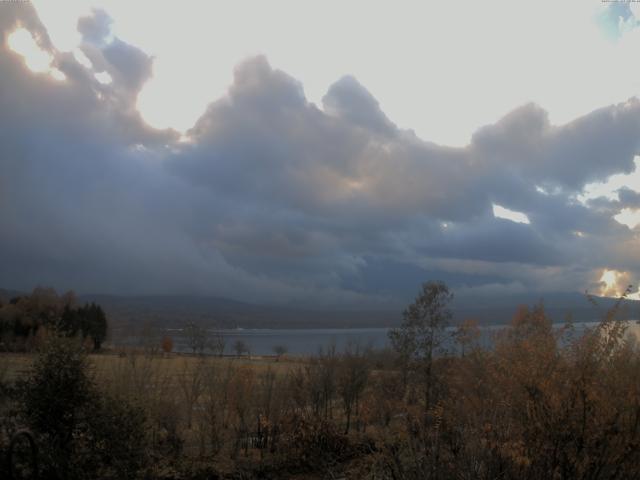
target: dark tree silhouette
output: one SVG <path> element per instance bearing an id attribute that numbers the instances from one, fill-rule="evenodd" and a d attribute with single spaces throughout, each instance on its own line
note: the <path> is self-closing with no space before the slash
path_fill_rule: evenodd
<path id="1" fill-rule="evenodd" d="M 417 371 L 421 373 L 424 384 L 424 393 L 425 409 L 428 410 L 432 404 L 432 369 L 434 353 L 441 347 L 444 339 L 444 331 L 452 316 L 449 306 L 453 296 L 446 284 L 436 281 L 431 281 L 423 284 L 420 292 L 413 303 L 403 312 L 403 321 L 401 327 L 389 331 L 389 337 L 393 347 L 406 364 L 401 367 L 408 369 L 412 367 Z"/>

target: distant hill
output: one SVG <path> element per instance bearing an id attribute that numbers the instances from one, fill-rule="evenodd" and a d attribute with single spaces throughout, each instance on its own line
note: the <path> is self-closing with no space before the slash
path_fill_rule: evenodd
<path id="1" fill-rule="evenodd" d="M 24 295 L 24 292 L 16 291 L 14 290 L 0 289 L 0 301 L 5 302 L 9 301 L 10 299 L 20 295 Z"/>
<path id="2" fill-rule="evenodd" d="M 542 301 L 548 316 L 552 318 L 554 322 L 562 322 L 570 315 L 573 322 L 588 322 L 600 320 L 615 304 L 617 300 L 613 298 L 592 296 L 593 303 L 584 293 L 562 292 L 552 293 L 547 292 L 543 294 L 537 293 L 502 296 L 490 296 L 458 298 L 454 300 L 454 316 L 459 319 L 473 317 L 483 324 L 497 324 L 508 323 L 519 305 L 533 306 Z M 624 300 L 621 314 L 626 318 L 640 319 L 640 301 Z"/>
<path id="3" fill-rule="evenodd" d="M 93 301 L 100 304 L 115 324 L 148 323 L 164 327 L 177 327 L 189 321 L 226 328 L 341 328 L 375 326 L 389 326 L 394 324 L 399 315 L 398 311 L 368 311 L 320 310 L 258 305 L 216 297 L 192 296 L 131 296 L 85 295 L 80 297 L 80 301 Z"/>
<path id="4" fill-rule="evenodd" d="M 159 295 L 138 296 L 94 295 L 80 295 L 79 302 L 95 302 L 103 307 L 113 327 L 120 328 L 134 327 L 138 328 L 144 325 L 166 328 L 180 327 L 189 321 L 221 328 L 332 328 L 389 327 L 399 325 L 402 317 L 402 307 L 395 310 L 322 310 L 259 305 L 223 298 L 199 296 Z M 504 296 L 460 296 L 455 298 L 452 307 L 455 322 L 468 318 L 476 318 L 480 324 L 503 324 L 509 322 L 519 305 L 533 305 L 542 300 L 548 315 L 556 322 L 561 322 L 570 314 L 574 322 L 597 321 L 615 304 L 616 299 L 593 297 L 598 306 L 594 306 L 583 293 L 534 293 Z M 640 301 L 625 300 L 625 318 L 640 318 Z M 0 298 L 5 301 L 21 292 L 0 289 Z"/>
<path id="5" fill-rule="evenodd" d="M 258 305 L 220 298 L 191 296 L 124 296 L 90 295 L 81 297 L 81 301 L 94 301 L 102 306 L 114 322 L 124 324 L 147 322 L 158 326 L 175 327 L 189 321 L 218 326 L 222 328 L 322 328 L 389 327 L 399 325 L 402 317 L 402 308 L 395 310 L 357 310 L 353 311 L 339 310 L 320 310 Z M 616 299 L 593 297 L 598 306 L 593 305 L 583 293 L 552 293 L 542 297 L 538 294 L 502 297 L 456 298 L 452 306 L 455 321 L 473 317 L 483 324 L 501 324 L 509 322 L 519 305 L 534 305 L 542 300 L 548 315 L 556 322 L 562 322 L 570 314 L 574 322 L 596 321 L 615 304 Z M 640 318 L 640 302 L 625 300 L 625 307 L 628 311 L 625 315 L 629 318 Z"/>

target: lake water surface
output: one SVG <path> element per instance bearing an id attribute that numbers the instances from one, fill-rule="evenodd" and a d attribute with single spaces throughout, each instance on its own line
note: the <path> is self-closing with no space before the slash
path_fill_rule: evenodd
<path id="1" fill-rule="evenodd" d="M 274 346 L 284 346 L 289 354 L 300 355 L 316 355 L 320 349 L 325 351 L 333 346 L 341 353 L 350 344 L 377 349 L 391 347 L 388 336 L 389 328 L 332 328 L 324 329 L 232 329 L 211 331 L 211 336 L 218 332 L 223 336 L 225 345 L 224 354 L 229 355 L 235 354 L 234 345 L 239 339 L 248 347 L 252 355 L 274 355 Z M 505 328 L 505 325 L 480 326 L 480 336 L 479 342 L 484 347 L 489 347 L 493 345 L 496 333 Z M 181 329 L 170 329 L 166 332 L 171 336 L 174 342 L 174 351 L 185 353 L 191 352 Z M 446 328 L 444 347 L 449 351 L 455 351 L 457 347 L 451 334 L 455 331 L 455 327 Z M 574 323 L 574 336 L 580 336 L 585 329 L 596 326 L 598 322 Z M 637 320 L 629 320 L 629 331 L 640 340 L 640 327 Z M 136 345 L 140 344 L 139 338 L 133 336 L 126 338 L 120 338 L 115 344 Z M 553 328 L 562 328 L 565 323 L 556 323 Z"/>
<path id="2" fill-rule="evenodd" d="M 290 354 L 303 355 L 310 355 L 317 354 L 320 349 L 326 350 L 334 344 L 338 352 L 343 351 L 350 344 L 356 344 L 362 347 L 370 347 L 378 349 L 390 346 L 388 336 L 389 328 L 357 328 L 339 329 L 244 329 L 222 330 L 217 331 L 223 335 L 225 343 L 225 354 L 234 354 L 234 343 L 241 339 L 249 348 L 252 355 L 270 355 L 274 353 L 274 347 L 279 345 L 285 347 Z M 480 326 L 481 335 L 480 340 L 481 345 L 488 347 L 492 345 L 495 334 L 506 326 L 504 325 Z M 179 328 L 171 331 L 174 341 L 174 350 L 180 352 L 189 352 L 186 340 Z M 595 326 L 598 322 L 574 323 L 575 335 L 579 335 L 587 328 Z M 447 340 L 444 348 L 454 349 L 455 345 L 450 335 L 455 331 L 455 327 L 449 327 L 447 331 Z M 635 322 L 630 322 L 632 330 L 639 329 Z M 559 328 L 565 325 L 559 322 L 553 326 Z"/>

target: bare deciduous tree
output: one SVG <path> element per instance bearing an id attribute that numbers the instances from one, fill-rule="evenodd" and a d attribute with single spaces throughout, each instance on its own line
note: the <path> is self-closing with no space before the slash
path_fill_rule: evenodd
<path id="1" fill-rule="evenodd" d="M 235 350 L 237 356 L 241 356 L 245 353 L 249 355 L 250 354 L 250 350 L 248 345 L 242 340 L 237 340 L 234 344 L 234 352 Z"/>
<path id="2" fill-rule="evenodd" d="M 425 282 L 414 302 L 403 313 L 403 321 L 401 326 L 388 332 L 393 347 L 407 362 L 404 368 L 411 366 L 410 361 L 421 374 L 424 390 L 425 412 L 432 407 L 432 369 L 434 355 L 442 345 L 444 338 L 444 331 L 452 316 L 449 306 L 453 296 L 444 282 Z"/>
<path id="3" fill-rule="evenodd" d="M 351 426 L 351 420 L 354 413 L 358 418 L 360 399 L 366 387 L 369 375 L 370 368 L 368 359 L 366 355 L 366 351 L 362 351 L 358 345 L 349 345 L 345 352 L 341 358 L 340 367 L 338 375 L 338 389 L 343 401 L 343 406 L 346 419 L 345 434 L 348 434 Z"/>
<path id="4" fill-rule="evenodd" d="M 208 331 L 204 328 L 191 321 L 187 323 L 183 330 L 183 332 L 188 347 L 192 352 L 194 354 L 203 354 L 207 346 L 208 335 Z"/>
<path id="5" fill-rule="evenodd" d="M 273 352 L 274 352 L 276 356 L 276 360 L 278 360 L 289 351 L 285 345 L 276 345 L 274 346 L 273 347 Z"/>

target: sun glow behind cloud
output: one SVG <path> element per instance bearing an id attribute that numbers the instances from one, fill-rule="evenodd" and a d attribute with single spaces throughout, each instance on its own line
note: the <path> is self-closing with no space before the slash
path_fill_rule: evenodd
<path id="1" fill-rule="evenodd" d="M 47 73 L 53 78 L 59 81 L 64 81 L 66 77 L 63 72 L 53 66 L 53 56 L 40 48 L 30 32 L 20 26 L 8 36 L 7 41 L 9 48 L 23 57 L 26 65 L 30 70 L 36 73 Z"/>
<path id="2" fill-rule="evenodd" d="M 12 50 L 24 57 L 25 63 L 30 70 L 34 72 L 41 73 L 48 72 L 50 68 L 53 58 L 49 53 L 39 48 L 31 33 L 26 29 L 22 28 L 18 28 L 8 36 L 7 43 Z"/>
<path id="3" fill-rule="evenodd" d="M 619 283 L 619 279 L 622 275 L 621 273 L 615 270 L 611 270 L 605 269 L 600 277 L 599 281 L 602 285 L 600 292 L 600 296 L 616 297 L 620 295 L 618 283 Z"/>
<path id="4" fill-rule="evenodd" d="M 624 271 L 620 271 L 613 269 L 604 269 L 600 278 L 599 277 L 600 288 L 599 295 L 606 297 L 621 297 L 629 287 L 633 287 L 630 282 L 631 278 L 631 273 Z M 628 294 L 627 298 L 634 300 L 640 300 L 640 287 L 636 292 Z"/>
<path id="5" fill-rule="evenodd" d="M 136 106 L 148 124 L 158 129 L 171 128 L 183 132 L 189 130 L 204 113 L 209 102 L 224 95 L 232 81 L 233 65 L 227 64 L 227 71 L 220 71 L 218 75 L 214 75 L 210 72 L 194 76 L 185 76 L 184 71 L 190 71 L 188 55 L 185 59 L 172 61 L 166 58 L 156 58 L 153 67 L 153 76 L 147 83 L 139 94 Z M 187 89 L 188 95 L 176 94 L 177 90 Z"/>

